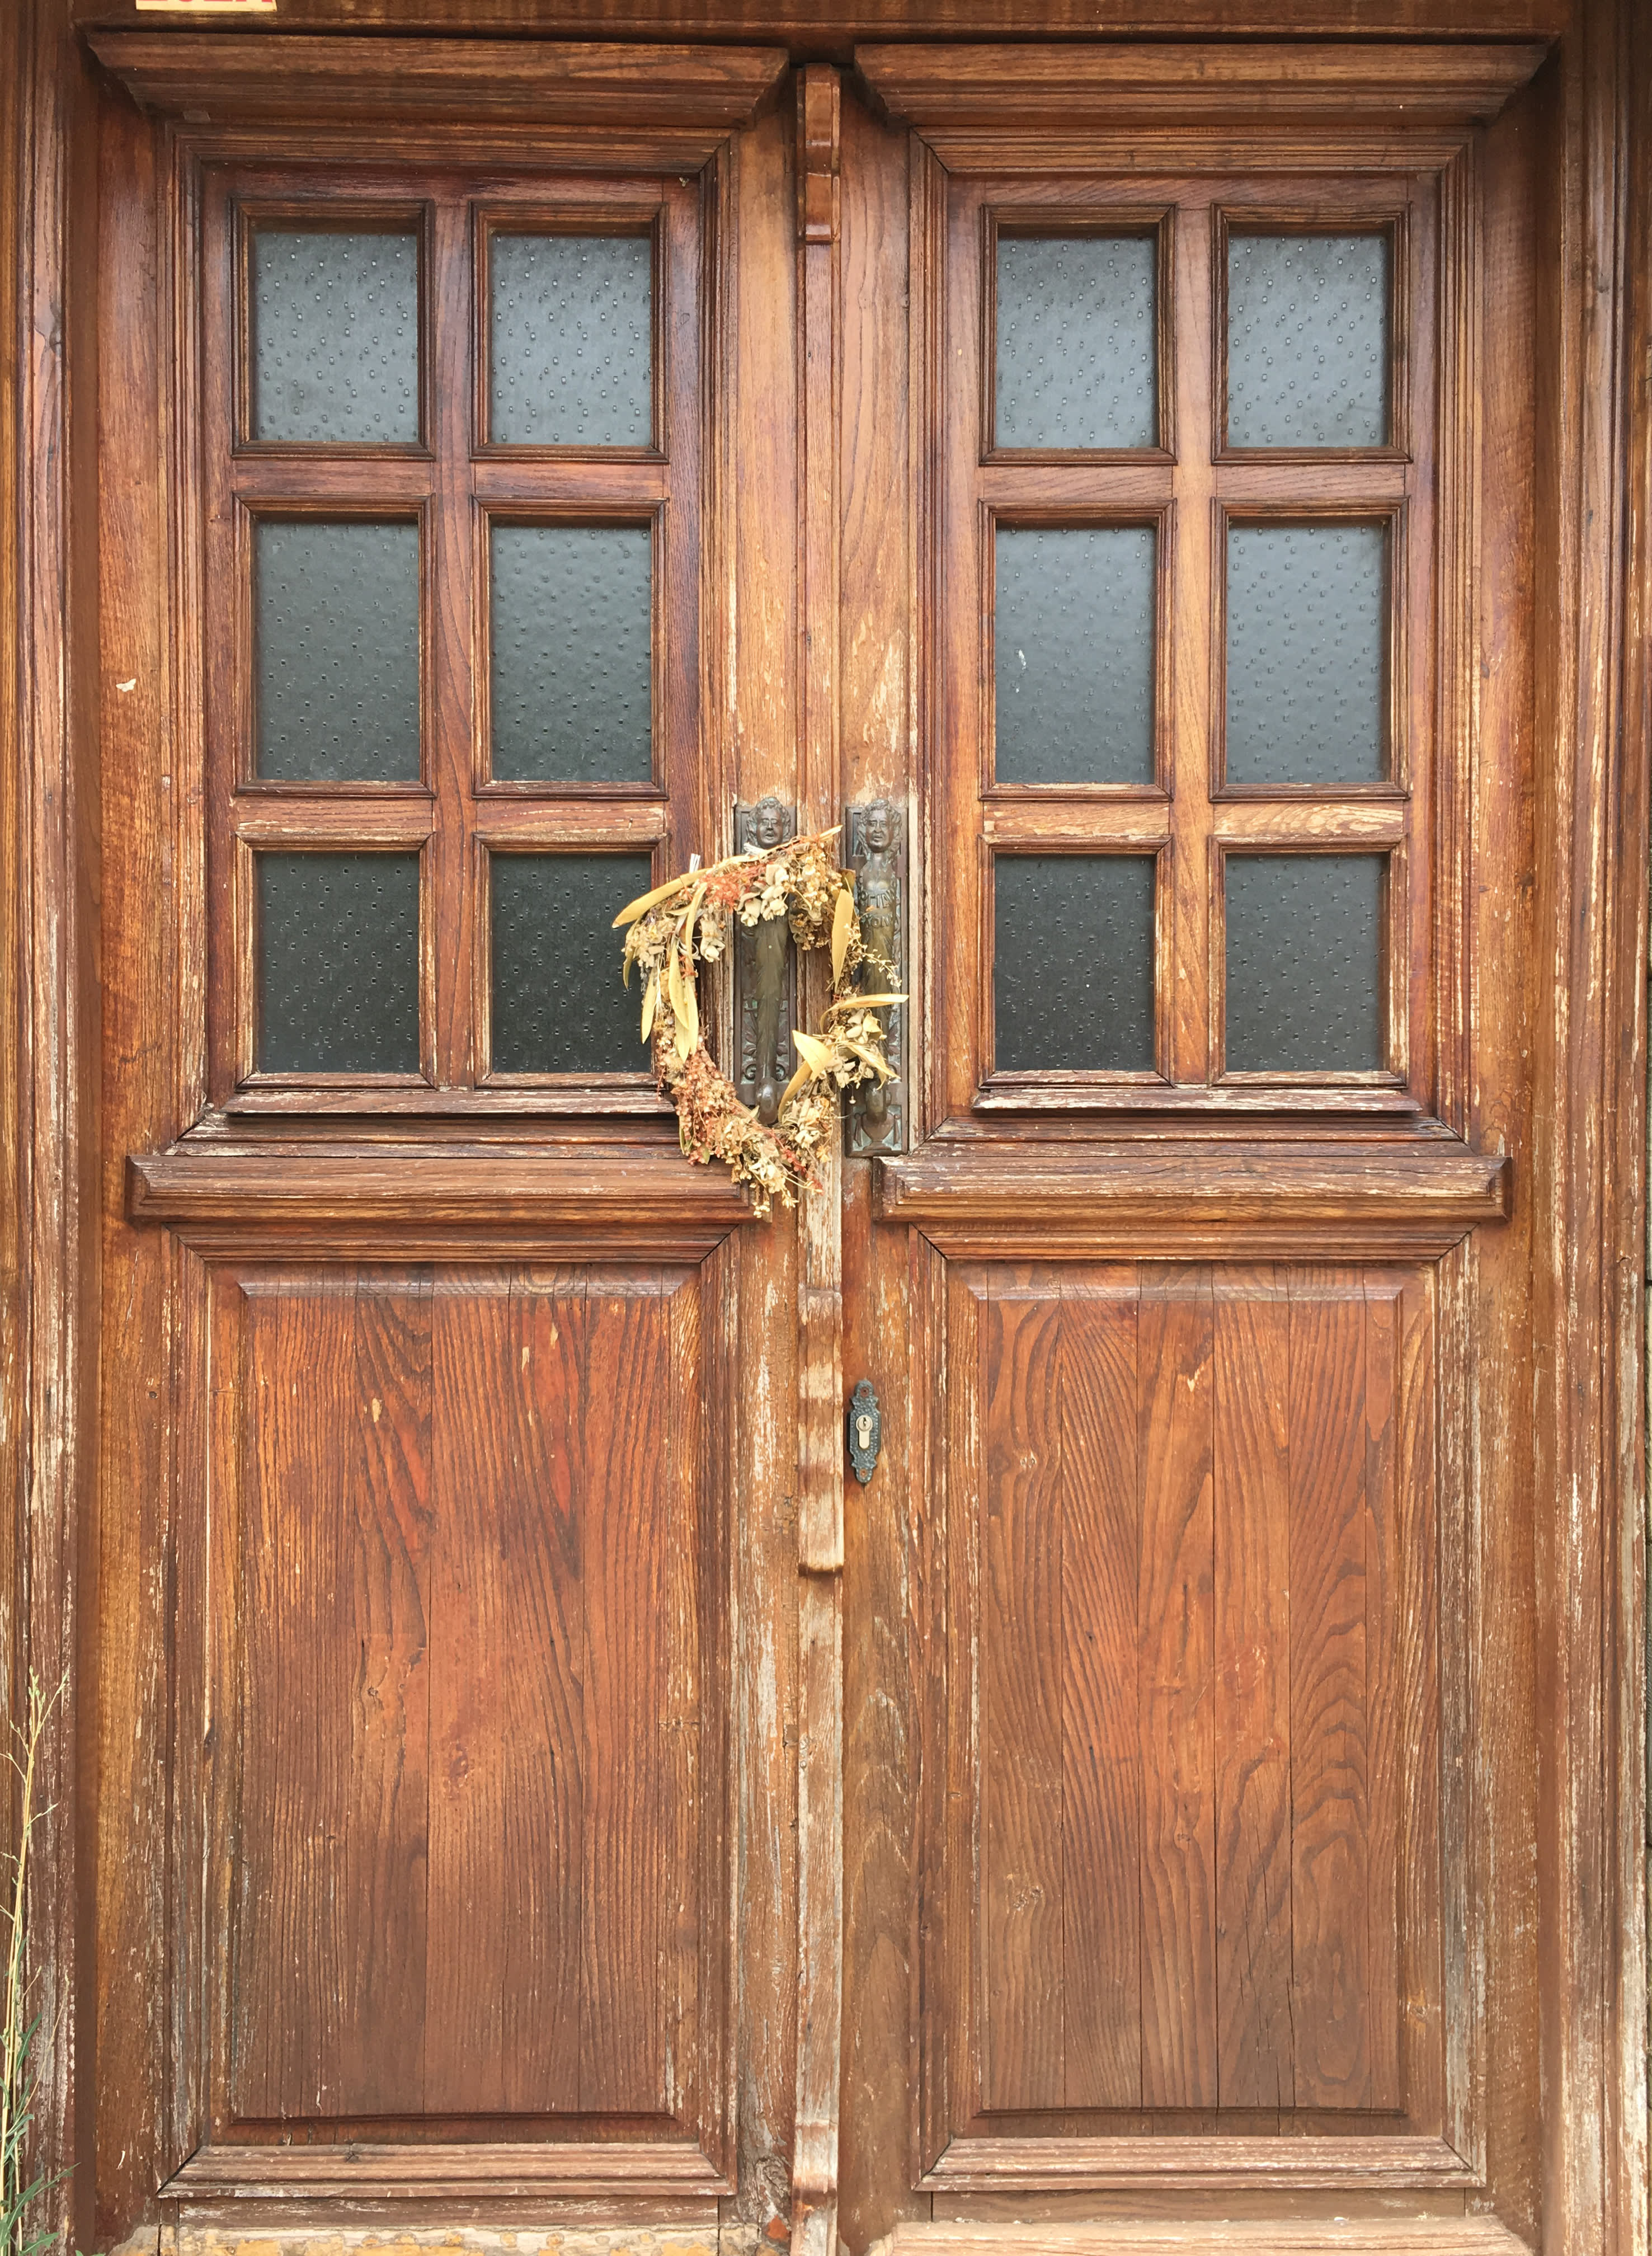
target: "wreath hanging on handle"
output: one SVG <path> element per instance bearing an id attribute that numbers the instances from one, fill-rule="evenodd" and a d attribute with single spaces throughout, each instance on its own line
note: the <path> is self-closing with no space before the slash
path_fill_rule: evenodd
<path id="1" fill-rule="evenodd" d="M 756 1213 L 767 1216 L 774 1198 L 792 1208 L 799 1193 L 821 1188 L 818 1162 L 836 1127 L 838 1092 L 892 1077 L 879 1010 L 905 1000 L 903 995 L 857 991 L 863 967 L 892 975 L 892 969 L 866 949 L 855 905 L 853 876 L 836 866 L 836 828 L 763 850 L 756 849 L 682 874 L 628 905 L 614 921 L 625 928 L 622 974 L 628 986 L 633 964 L 643 973 L 642 1040 L 651 1043 L 657 1086 L 678 1112 L 681 1150 L 696 1165 L 721 1160 L 736 1181 L 752 1185 Z M 819 1035 L 793 1031 L 799 1063 L 781 1096 L 772 1126 L 742 1103 L 731 1081 L 712 1060 L 700 1032 L 697 967 L 724 955 L 735 922 L 749 927 L 784 917 L 799 950 L 832 948 L 832 996 Z"/>

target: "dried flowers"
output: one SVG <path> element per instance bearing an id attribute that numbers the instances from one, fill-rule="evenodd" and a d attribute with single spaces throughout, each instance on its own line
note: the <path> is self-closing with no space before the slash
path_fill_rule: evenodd
<path id="1" fill-rule="evenodd" d="M 768 1215 L 774 1199 L 791 1208 L 800 1191 L 821 1187 L 818 1162 L 836 1127 L 838 1091 L 891 1077 L 878 1010 L 905 998 L 855 991 L 863 967 L 883 968 L 864 948 L 851 877 L 835 864 L 836 828 L 731 857 L 670 881 L 629 905 L 614 921 L 626 929 L 622 965 L 627 985 L 634 965 L 643 976 L 642 1039 L 652 1043 L 657 1083 L 678 1112 L 683 1154 L 699 1165 L 716 1160 L 728 1165 L 735 1181 L 751 1185 L 756 1213 Z M 833 995 L 819 1036 L 794 1032 L 800 1062 L 784 1094 L 774 1126 L 763 1123 L 711 1058 L 700 1031 L 697 964 L 716 961 L 727 951 L 735 921 L 749 927 L 783 915 L 799 949 L 832 948 Z"/>

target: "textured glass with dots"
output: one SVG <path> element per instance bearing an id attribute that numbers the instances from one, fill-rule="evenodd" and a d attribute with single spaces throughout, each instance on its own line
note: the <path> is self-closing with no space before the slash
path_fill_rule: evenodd
<path id="1" fill-rule="evenodd" d="M 491 313 L 490 439 L 497 444 L 646 448 L 652 441 L 652 249 L 648 237 L 497 233 L 490 243 Z"/>
<path id="2" fill-rule="evenodd" d="M 1155 532 L 1149 526 L 1061 529 L 998 528 L 995 536 L 995 779 L 1003 783 L 1150 785 L 1154 779 Z"/>
<path id="3" fill-rule="evenodd" d="M 340 231 L 257 226 L 250 237 L 250 435 L 259 442 L 413 445 L 418 441 L 418 244 L 413 231 Z"/>
<path id="4" fill-rule="evenodd" d="M 1374 448 L 1389 441 L 1389 239 L 1386 233 L 1339 235 L 1234 234 L 1229 237 L 1227 283 L 1227 443 L 1234 448 Z"/>
<path id="5" fill-rule="evenodd" d="M 1226 1064 L 1228 1071 L 1306 1074 L 1375 1070 L 1384 1065 L 1380 937 L 1384 856 L 1371 854 L 1227 855 L 1226 861 Z"/>
<path id="6" fill-rule="evenodd" d="M 501 779 L 556 782 L 647 782 L 652 775 L 651 645 L 651 533 L 647 526 L 524 525 L 495 522 L 490 533 L 492 774 Z"/>
<path id="7" fill-rule="evenodd" d="M 1384 717 L 1388 596 L 1387 531 L 1380 525 L 1325 525 L 1230 526 L 1227 531 L 1226 773 L 1233 786 L 1351 786 L 1380 781 L 1388 771 Z"/>
<path id="8" fill-rule="evenodd" d="M 997 244 L 994 443 L 998 448 L 1134 449 L 1158 444 L 1156 320 L 1156 246 L 1149 236 L 1096 236 L 1035 238 L 1000 235 Z"/>
<path id="9" fill-rule="evenodd" d="M 492 1070 L 500 1074 L 647 1072 L 650 1054 L 640 1040 L 640 1005 L 635 983 L 628 991 L 616 977 L 613 918 L 626 903 L 648 891 L 652 882 L 650 857 L 645 853 L 545 852 L 491 855 Z"/>
<path id="10" fill-rule="evenodd" d="M 995 1068 L 1002 1072 L 1151 1071 L 1154 1067 L 1155 857 L 1137 854 L 1000 854 L 995 859 Z"/>
<path id="11" fill-rule="evenodd" d="M 277 851 L 257 854 L 257 1067 L 262 1072 L 308 1074 L 418 1073 L 419 1062 L 419 857 L 416 851 Z"/>
<path id="12" fill-rule="evenodd" d="M 254 546 L 256 772 L 261 779 L 290 782 L 418 781 L 420 772 L 419 694 L 419 535 L 416 524 L 264 519 L 257 524 Z"/>

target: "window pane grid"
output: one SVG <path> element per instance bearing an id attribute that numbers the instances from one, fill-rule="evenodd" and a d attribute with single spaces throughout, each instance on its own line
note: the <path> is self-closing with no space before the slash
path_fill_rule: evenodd
<path id="1" fill-rule="evenodd" d="M 1172 214 L 1177 316 L 1161 339 L 1176 463 L 1156 472 L 1142 434 L 1142 458 L 1018 463 L 1003 450 L 1037 441 L 1005 436 L 1005 214 L 988 230 L 988 349 L 997 355 L 996 422 L 983 424 L 975 492 L 988 511 L 981 592 L 988 653 L 979 721 L 988 897 L 982 924 L 999 961 L 984 965 L 980 1039 L 995 1090 L 1039 1075 L 1115 1089 L 1118 1103 L 1146 1103 L 1122 1060 L 1077 1059 L 1051 1033 L 1036 1058 L 1022 996 L 1027 943 L 1003 914 L 1004 868 L 1142 851 L 1162 823 L 1156 935 L 1130 919 L 1131 976 L 1153 976 L 1154 1045 L 1175 1095 L 1371 1088 L 1374 1098 L 1402 1078 L 1409 985 L 1390 969 L 1426 927 L 1388 876 L 1415 824 L 1413 793 L 1424 754 L 1399 657 L 1407 626 L 1405 555 L 1417 548 L 1420 494 L 1409 467 L 1394 461 L 1407 378 L 1403 222 L 1292 222 L 1276 217 L 1228 229 L 1217 197 Z M 1156 662 L 1112 587 L 1105 618 L 1078 571 L 1023 569 L 1039 541 L 1078 554 L 1100 522 L 1135 516 L 1154 479 L 1161 480 L 1164 591 Z M 1298 1002 L 1299 1041 L 1257 1038 L 1255 929 L 1271 934 L 1275 955 L 1294 915 L 1313 939 Z M 1293 374 L 1265 336 L 1268 309 L 1283 291 L 1313 365 Z M 1141 681 L 1156 670 L 1163 700 L 1154 776 L 1139 765 Z M 1226 261 L 1236 238 L 1244 274 L 1237 293 L 1243 332 L 1236 388 L 1229 335 L 1219 360 L 1212 346 L 1236 298 Z M 1333 925 L 1344 936 L 1341 981 L 1327 1001 L 1311 958 Z M 1037 311 L 1044 342 L 1062 327 L 1048 288 Z M 1060 374 L 1043 369 L 1043 397 L 1062 398 Z M 1311 457 L 1341 451 L 1333 473 Z M 1325 1032 L 1341 1010 L 1347 1039 Z"/>
<path id="2" fill-rule="evenodd" d="M 559 956 L 612 955 L 611 914 L 651 881 L 685 770 L 657 751 L 664 675 L 655 635 L 664 560 L 692 605 L 692 559 L 669 565 L 673 418 L 695 415 L 692 351 L 674 394 L 659 384 L 654 341 L 664 259 L 692 271 L 693 194 L 573 180 L 566 204 L 502 188 L 495 177 L 483 203 L 448 180 L 386 201 L 237 202 L 232 185 L 219 192 L 210 225 L 244 244 L 230 299 L 208 303 L 210 352 L 231 379 L 240 442 L 209 380 L 206 430 L 210 479 L 235 533 L 236 579 L 208 577 L 213 630 L 232 665 L 235 770 L 212 849 L 233 871 L 238 916 L 214 959 L 214 1089 L 329 1090 L 349 1080 L 463 1092 L 501 1081 L 635 1080 L 651 1104 L 645 1051 L 567 1012 L 554 1041 L 531 997 L 543 947 L 509 881 L 538 870 L 593 927 L 554 934 Z M 469 618 L 480 630 L 460 651 L 437 624 Z M 680 470 L 692 491 L 697 436 Z M 411 893 L 397 872 L 424 868 Z"/>

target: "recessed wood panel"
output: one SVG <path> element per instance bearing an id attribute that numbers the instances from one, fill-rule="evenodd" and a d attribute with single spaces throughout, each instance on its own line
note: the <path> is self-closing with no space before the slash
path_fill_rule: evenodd
<path id="1" fill-rule="evenodd" d="M 692 2119 L 701 2020 L 699 1928 L 703 1915 L 701 1727 L 706 1686 L 697 1293 L 671 1273 L 501 1265 L 358 1266 L 243 1275 L 222 1292 L 220 1338 L 239 1364 L 238 1533 L 227 1553 L 237 1581 L 217 1696 L 237 1726 L 238 1784 L 214 1848 L 230 1909 L 226 2122 L 243 2125 L 550 2118 Z"/>
<path id="2" fill-rule="evenodd" d="M 957 1597 L 946 1653 L 954 1727 L 977 1717 L 977 1803 L 967 1923 L 974 1933 L 975 2102 L 954 2125 L 962 2133 L 1129 2132 L 1157 2116 L 1242 2118 L 1246 2132 L 1341 2115 L 1426 2131 L 1438 2079 L 1416 2047 L 1438 2046 L 1438 1870 L 1410 1874 L 1415 1933 L 1400 1932 L 1399 1853 L 1410 1805 L 1438 1797 L 1438 1778 L 1396 1743 L 1401 1701 L 1437 1711 L 1435 1656 L 1395 1618 L 1402 1588 L 1431 1608 L 1433 1498 L 1410 1493 L 1427 1463 L 1395 1444 L 1403 1422 L 1431 1431 L 1432 1328 L 1427 1278 L 1370 1268 L 1182 1264 L 969 1269 L 955 1274 L 951 1328 L 974 1394 L 979 1471 L 958 1452 L 948 1503 Z M 1427 2033 L 1407 2054 L 1400 2022 L 1402 1980 Z M 1401 1577 L 1401 1532 L 1418 1546 Z M 1400 1684 L 1402 1642 L 1417 1682 Z"/>

